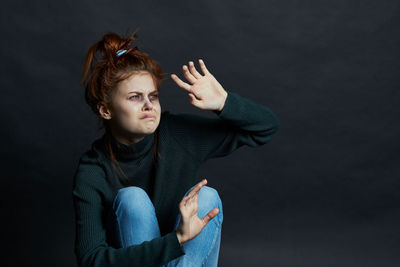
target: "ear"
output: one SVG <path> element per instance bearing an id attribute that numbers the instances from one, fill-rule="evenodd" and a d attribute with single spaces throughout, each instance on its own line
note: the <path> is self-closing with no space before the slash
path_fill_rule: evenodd
<path id="1" fill-rule="evenodd" d="M 112 118 L 111 113 L 111 112 L 106 106 L 103 102 L 99 102 L 97 105 L 97 108 L 99 113 L 101 117 L 107 120 L 110 120 Z"/>

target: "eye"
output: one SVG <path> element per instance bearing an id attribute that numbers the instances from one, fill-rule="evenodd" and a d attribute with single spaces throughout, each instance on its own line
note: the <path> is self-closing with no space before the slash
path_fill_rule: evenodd
<path id="1" fill-rule="evenodd" d="M 157 99 L 158 98 L 158 94 L 153 94 L 155 95 L 151 95 L 151 96 L 153 99 Z"/>
<path id="2" fill-rule="evenodd" d="M 133 100 L 137 100 L 140 99 L 140 96 L 138 95 L 134 95 L 130 97 L 129 98 L 129 99 Z"/>

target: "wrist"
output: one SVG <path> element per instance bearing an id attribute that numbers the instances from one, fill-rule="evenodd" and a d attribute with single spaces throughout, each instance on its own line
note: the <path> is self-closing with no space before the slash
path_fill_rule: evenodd
<path id="1" fill-rule="evenodd" d="M 220 112 L 224 108 L 228 93 L 225 91 L 224 90 L 223 96 L 223 100 L 221 106 L 216 110 Z"/>
<path id="2" fill-rule="evenodd" d="M 181 234 L 177 231 L 176 232 L 177 238 L 180 244 L 182 245 L 184 242 L 183 243 L 183 238 Z"/>

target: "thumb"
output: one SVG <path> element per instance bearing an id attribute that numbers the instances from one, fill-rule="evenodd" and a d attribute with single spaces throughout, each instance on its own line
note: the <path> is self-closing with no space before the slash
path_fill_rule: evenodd
<path id="1" fill-rule="evenodd" d="M 193 93 L 189 93 L 190 103 L 195 106 L 198 107 L 200 107 L 201 103 L 202 102 L 198 100 Z"/>
<path id="2" fill-rule="evenodd" d="M 205 225 L 219 213 L 219 209 L 217 208 L 216 208 L 212 209 L 212 210 L 208 212 L 209 213 L 202 218 L 204 219 L 202 219 Z"/>

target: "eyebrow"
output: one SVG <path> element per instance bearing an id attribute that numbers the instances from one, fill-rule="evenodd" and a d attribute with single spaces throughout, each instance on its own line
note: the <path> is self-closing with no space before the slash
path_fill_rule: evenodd
<path id="1" fill-rule="evenodd" d="M 141 94 L 144 92 L 136 91 L 130 91 L 132 92 L 128 92 L 128 94 L 134 93 Z M 157 90 L 155 90 L 149 93 L 150 94 L 157 92 L 159 91 Z"/>

